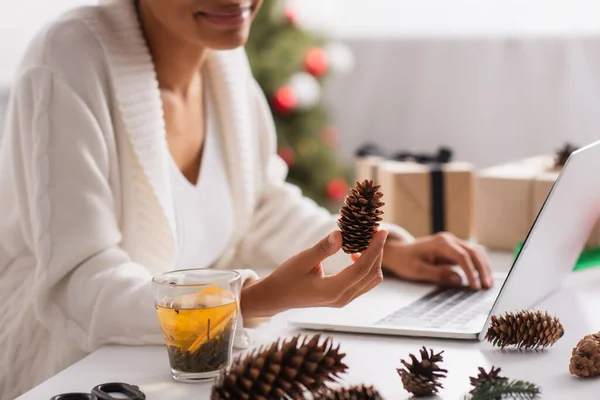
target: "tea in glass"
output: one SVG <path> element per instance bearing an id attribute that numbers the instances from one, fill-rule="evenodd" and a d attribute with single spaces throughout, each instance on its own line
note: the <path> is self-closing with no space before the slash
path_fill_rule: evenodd
<path id="1" fill-rule="evenodd" d="M 175 380 L 188 382 L 213 378 L 219 375 L 220 370 L 229 366 L 231 360 L 233 341 L 239 314 L 239 296 L 241 284 L 240 274 L 232 271 L 198 270 L 183 270 L 164 274 L 154 279 L 155 303 L 159 321 L 166 343 L 172 373 Z"/>

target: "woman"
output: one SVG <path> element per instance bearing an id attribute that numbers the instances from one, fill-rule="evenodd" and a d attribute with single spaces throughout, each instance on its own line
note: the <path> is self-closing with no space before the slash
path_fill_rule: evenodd
<path id="1" fill-rule="evenodd" d="M 340 250 L 342 237 L 335 229 L 336 219 L 301 195 L 300 190 L 284 182 L 286 169 L 276 154 L 274 126 L 266 101 L 253 79 L 243 49 L 253 16 L 257 13 L 262 0 L 117 0 L 106 4 L 74 10 L 40 33 L 30 46 L 14 85 L 0 157 L 0 248 L 2 348 L 0 394 L 11 399 L 100 346 L 113 343 L 134 345 L 163 344 L 153 304 L 150 284 L 152 276 L 174 268 L 236 268 L 244 277 L 241 306 L 245 321 L 297 307 L 322 306 L 341 307 L 377 285 L 382 279 L 381 265 L 400 278 L 460 285 L 460 276 L 449 267 L 460 264 L 473 288 L 491 286 L 489 265 L 482 251 L 445 233 L 416 240 L 401 228 L 388 225 L 377 234 L 368 250 L 349 259 Z M 247 269 L 254 266 L 278 268 L 263 280 Z M 320 263 L 326 259 L 338 273 L 326 276 Z M 237 346 L 244 346 L 245 335 L 238 336 Z"/>

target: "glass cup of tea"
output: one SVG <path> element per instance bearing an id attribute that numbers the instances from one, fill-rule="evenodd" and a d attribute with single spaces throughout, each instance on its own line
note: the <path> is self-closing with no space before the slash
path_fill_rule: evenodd
<path id="1" fill-rule="evenodd" d="M 154 299 L 159 321 L 166 343 L 173 379 L 182 382 L 196 382 L 216 378 L 222 369 L 227 368 L 231 362 L 234 336 L 240 310 L 241 275 L 235 271 L 225 270 L 192 269 L 173 271 L 156 276 L 153 280 Z"/>

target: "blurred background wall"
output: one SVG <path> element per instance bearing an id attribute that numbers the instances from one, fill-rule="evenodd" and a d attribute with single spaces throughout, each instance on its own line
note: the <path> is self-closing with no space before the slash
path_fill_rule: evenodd
<path id="1" fill-rule="evenodd" d="M 348 45 L 354 55 L 354 67 L 349 73 L 332 76 L 324 90 L 324 97 L 341 135 L 339 151 L 343 159 L 350 160 L 357 147 L 367 141 L 373 141 L 390 149 L 432 151 L 439 145 L 452 146 L 457 158 L 468 160 L 478 166 L 486 166 L 532 154 L 553 151 L 567 140 L 583 145 L 600 137 L 600 1 L 530 0 L 526 2 L 511 0 L 419 0 L 292 0 L 300 22 L 311 29 L 324 32 Z M 1 111 L 19 59 L 27 43 L 38 29 L 56 16 L 75 5 L 94 4 L 95 0 L 22 0 L 0 2 L 0 107 Z"/>
<path id="2" fill-rule="evenodd" d="M 566 140 L 585 144 L 600 138 L 600 1 L 531 0 L 526 2 L 510 0 L 421 0 L 375 0 L 370 2 L 346 0 L 299 1 L 302 19 L 310 27 L 325 31 L 349 45 L 356 58 L 355 68 L 349 76 L 333 76 L 326 96 L 343 136 L 341 151 L 347 158 L 367 137 L 389 148 L 428 151 L 441 144 L 454 148 L 456 156 L 483 167 L 534 154 L 552 152 Z"/>
<path id="3" fill-rule="evenodd" d="M 3 120 L 10 83 L 17 70 L 18 63 L 28 43 L 40 28 L 67 10 L 78 5 L 95 4 L 96 0 L 21 0 L 17 1 L 0 1 L 0 136 L 3 128 Z"/>

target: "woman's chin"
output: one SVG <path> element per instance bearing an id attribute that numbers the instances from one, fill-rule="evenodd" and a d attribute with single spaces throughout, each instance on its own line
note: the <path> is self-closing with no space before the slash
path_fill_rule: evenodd
<path id="1" fill-rule="evenodd" d="M 248 29 L 241 29 L 237 30 L 233 30 L 217 32 L 211 32 L 211 34 L 206 34 L 204 30 L 196 36 L 198 45 L 207 48 L 215 50 L 231 50 L 245 45 L 248 39 L 249 31 Z"/>
<path id="2" fill-rule="evenodd" d="M 235 40 L 226 40 L 220 41 L 213 43 L 207 47 L 214 50 L 232 50 L 245 45 L 247 40 L 247 37 L 241 37 Z"/>

